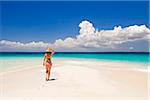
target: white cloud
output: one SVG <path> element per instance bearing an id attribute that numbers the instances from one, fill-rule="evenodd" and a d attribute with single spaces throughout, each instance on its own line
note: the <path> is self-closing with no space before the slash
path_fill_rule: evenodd
<path id="1" fill-rule="evenodd" d="M 45 43 L 41 41 L 37 42 L 33 41 L 34 42 L 24 43 L 11 41 L 5 40 L 1 40 L 0 43 L 0 50 L 3 51 L 29 51 L 27 50 L 31 51 L 29 50 L 36 51 L 42 51 L 46 49 L 46 48 L 51 46 L 51 44 L 49 43 Z"/>
<path id="2" fill-rule="evenodd" d="M 77 37 L 73 38 L 67 38 L 63 40 L 56 40 L 55 45 L 59 46 L 60 43 L 64 48 L 73 47 L 77 47 L 82 48 L 80 47 L 91 48 L 111 48 L 115 47 L 115 45 L 130 41 L 133 41 L 145 39 L 148 40 L 150 35 L 150 29 L 148 29 L 145 25 L 137 26 L 138 25 L 131 26 L 124 28 L 120 27 L 122 26 L 114 27 L 114 29 L 112 30 L 103 30 L 95 31 L 95 29 L 91 23 L 87 21 L 83 21 L 79 24 L 80 30 L 79 34 L 80 33 Z"/>
<path id="3" fill-rule="evenodd" d="M 121 26 L 117 26 L 112 30 L 98 30 L 96 31 L 93 25 L 93 24 L 88 21 L 82 21 L 79 25 L 80 28 L 79 35 L 73 38 L 69 37 L 63 40 L 61 39 L 56 40 L 53 44 L 49 43 L 41 42 L 34 42 L 25 43 L 9 41 L 5 40 L 1 40 L 0 42 L 1 50 L 7 49 L 14 50 L 36 50 L 41 50 L 41 51 L 47 48 L 47 47 L 51 47 L 59 51 L 87 51 L 92 49 L 111 48 L 115 48 L 116 45 L 124 43 L 130 41 L 130 42 L 140 40 L 150 40 L 150 29 L 143 25 L 137 26 L 139 25 L 130 26 L 123 28 Z"/>
<path id="4" fill-rule="evenodd" d="M 2 45 L 12 47 L 18 47 L 23 48 L 21 47 L 25 48 L 27 47 L 30 48 L 34 48 L 43 47 L 47 47 L 51 44 L 47 43 L 46 43 L 39 41 L 41 42 L 35 42 L 35 41 L 27 43 L 15 42 L 5 40 L 1 40 L 0 43 L 0 45 L 4 46 Z"/>
<path id="5" fill-rule="evenodd" d="M 78 32 L 82 35 L 83 34 L 93 34 L 95 31 L 95 27 L 94 29 L 93 24 L 87 21 L 83 21 L 79 24 L 80 30 L 80 32 Z"/>
<path id="6" fill-rule="evenodd" d="M 134 47 L 129 47 L 130 50 L 134 49 Z"/>

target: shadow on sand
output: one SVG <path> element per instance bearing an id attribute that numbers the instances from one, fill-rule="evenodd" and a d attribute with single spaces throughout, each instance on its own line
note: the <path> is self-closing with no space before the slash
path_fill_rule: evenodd
<path id="1" fill-rule="evenodd" d="M 57 80 L 53 78 L 48 81 L 52 81 Z"/>

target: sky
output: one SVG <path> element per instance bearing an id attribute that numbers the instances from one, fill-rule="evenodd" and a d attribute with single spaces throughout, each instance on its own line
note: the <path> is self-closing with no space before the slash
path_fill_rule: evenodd
<path id="1" fill-rule="evenodd" d="M 150 31 L 149 28 L 149 8 L 148 1 L 103 1 L 58 1 L 0 1 L 1 12 L 0 14 L 1 18 L 0 31 L 1 32 L 0 45 L 1 46 L 0 51 L 42 51 L 48 47 L 52 47 L 57 51 L 81 51 L 79 52 L 86 51 L 96 52 L 107 51 L 135 51 L 148 52 L 148 43 Z"/>

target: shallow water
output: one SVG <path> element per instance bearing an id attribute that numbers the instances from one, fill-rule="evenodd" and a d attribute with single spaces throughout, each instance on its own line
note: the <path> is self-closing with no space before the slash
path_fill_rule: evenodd
<path id="1" fill-rule="evenodd" d="M 54 60 L 61 59 L 70 59 L 87 60 L 92 61 L 90 60 L 101 61 L 121 62 L 130 63 L 134 63 L 139 64 L 142 66 L 140 67 L 146 69 L 148 68 L 149 60 L 149 54 L 114 54 L 108 53 L 110 54 L 102 54 L 94 53 L 96 54 L 84 53 L 57 53 L 59 54 L 55 53 L 53 57 Z M 0 69 L 1 71 L 13 68 L 20 67 L 29 67 L 35 65 L 41 65 L 42 67 L 43 58 L 44 54 L 42 53 L 1 53 L 0 56 Z"/>

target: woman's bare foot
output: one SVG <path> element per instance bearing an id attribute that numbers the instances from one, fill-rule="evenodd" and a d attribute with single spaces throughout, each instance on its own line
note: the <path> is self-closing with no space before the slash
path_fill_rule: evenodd
<path id="1" fill-rule="evenodd" d="M 44 80 L 48 81 L 50 79 L 47 78 Z"/>

